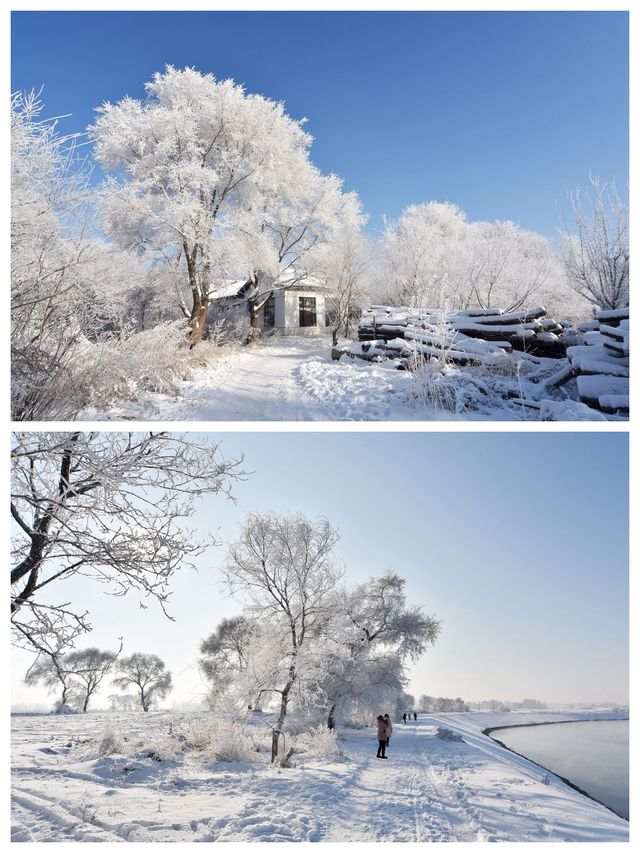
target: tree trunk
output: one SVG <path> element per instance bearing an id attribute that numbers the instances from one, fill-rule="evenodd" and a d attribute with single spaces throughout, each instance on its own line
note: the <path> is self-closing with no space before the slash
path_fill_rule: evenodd
<path id="1" fill-rule="evenodd" d="M 191 317 L 191 328 L 190 349 L 192 349 L 201 341 L 203 337 L 206 320 L 209 304 L 209 298 L 204 298 L 194 305 Z"/>
<path id="2" fill-rule="evenodd" d="M 279 716 L 277 723 L 272 736 L 272 747 L 271 762 L 273 763 L 278 756 L 279 742 L 279 737 L 282 732 L 282 727 L 286 717 L 289 694 L 292 688 L 296 678 L 296 674 L 295 667 L 291 667 L 289 679 L 281 695 L 281 702 Z"/>
<path id="3" fill-rule="evenodd" d="M 87 692 L 84 701 L 82 710 L 84 714 L 85 713 L 87 712 L 88 705 L 91 693 Z"/>
<path id="4" fill-rule="evenodd" d="M 327 722 L 327 728 L 332 731 L 335 729 L 335 723 L 334 714 L 336 705 L 333 703 L 328 713 Z"/>

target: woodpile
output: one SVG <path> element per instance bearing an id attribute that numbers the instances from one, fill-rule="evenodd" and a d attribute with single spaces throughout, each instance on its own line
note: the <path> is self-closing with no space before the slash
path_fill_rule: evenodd
<path id="1" fill-rule="evenodd" d="M 582 402 L 605 413 L 627 415 L 629 411 L 629 308 L 597 312 L 594 324 L 584 330 L 584 345 L 567 347 L 567 355 L 572 372 L 576 377 L 579 395 Z"/>
<path id="2" fill-rule="evenodd" d="M 494 309 L 482 309 L 447 313 L 372 305 L 359 322 L 359 342 L 350 346 L 333 348 L 332 357 L 339 360 L 342 356 L 374 362 L 383 362 L 399 369 L 413 369 L 423 361 L 436 357 L 461 366 L 489 364 L 497 368 L 508 353 L 519 350 L 538 374 L 529 378 L 534 389 L 530 400 L 523 399 L 520 386 L 514 391 L 521 405 L 539 409 L 556 407 L 564 417 L 571 402 L 580 411 L 581 420 L 590 409 L 598 411 L 604 419 L 629 417 L 629 308 L 597 312 L 592 322 L 569 328 L 547 317 L 543 307 L 513 314 Z M 561 386 L 573 380 L 568 396 L 555 393 Z"/>
<path id="3" fill-rule="evenodd" d="M 500 309 L 472 309 L 467 311 L 445 312 L 373 306 L 360 319 L 358 331 L 359 341 L 383 341 L 387 344 L 398 341 L 412 341 L 412 350 L 430 356 L 444 355 L 452 360 L 462 362 L 481 362 L 501 351 L 510 352 L 514 349 L 545 357 L 564 358 L 566 349 L 562 339 L 563 326 L 547 316 L 545 309 L 541 307 L 522 312 L 506 313 Z"/>

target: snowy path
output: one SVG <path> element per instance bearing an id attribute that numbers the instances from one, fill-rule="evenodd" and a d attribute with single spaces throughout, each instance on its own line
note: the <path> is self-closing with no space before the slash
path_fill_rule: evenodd
<path id="1" fill-rule="evenodd" d="M 259 764 L 204 764 L 194 753 L 178 760 L 155 761 L 139 751 L 133 756 L 116 755 L 97 759 L 95 746 L 106 730 L 115 726 L 150 745 L 161 743 L 174 716 L 168 713 L 120 715 L 99 712 L 78 717 L 39 716 L 13 719 L 12 781 L 12 841 L 327 841 L 331 842 L 526 841 L 628 841 L 628 823 L 527 760 L 508 752 L 481 732 L 484 727 L 504 724 L 499 714 L 456 714 L 427 716 L 415 723 L 395 725 L 387 761 L 375 758 L 377 743 L 373 729 L 342 730 L 343 759 L 299 755 L 296 767 L 282 770 L 269 765 L 267 754 Z M 465 740 L 448 740 L 437 737 L 438 727 L 445 727 Z M 255 721 L 261 730 L 265 721 Z"/>
<path id="2" fill-rule="evenodd" d="M 332 361 L 330 339 L 326 337 L 281 337 L 252 346 L 232 350 L 213 368 L 203 369 L 196 379 L 182 383 L 180 397 L 149 393 L 138 401 L 125 403 L 107 411 L 85 410 L 79 417 L 83 420 L 144 419 L 179 421 L 304 421 L 341 420 L 420 420 L 426 417 L 425 409 L 411 405 L 408 398 L 410 376 L 404 372 L 362 362 Z"/>

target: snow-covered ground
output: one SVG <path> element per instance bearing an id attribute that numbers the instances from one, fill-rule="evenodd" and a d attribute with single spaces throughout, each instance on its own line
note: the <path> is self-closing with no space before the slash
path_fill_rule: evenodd
<path id="1" fill-rule="evenodd" d="M 362 364 L 345 364 L 330 361 L 330 338 L 324 337 L 281 337 L 269 339 L 249 347 L 229 349 L 213 368 L 203 369 L 194 380 L 181 383 L 181 396 L 175 397 L 159 394 L 147 394 L 137 401 L 124 403 L 107 411 L 85 410 L 80 417 L 85 420 L 136 419 L 209 421 L 290 421 L 420 419 L 425 417 L 424 412 L 408 405 L 405 391 L 410 378 L 408 374 Z"/>
<path id="2" fill-rule="evenodd" d="M 541 412 L 518 401 L 520 395 L 537 400 L 542 392 L 541 378 L 557 370 L 557 361 L 543 358 L 541 366 L 533 362 L 522 370 L 506 376 L 484 369 L 460 371 L 433 384 L 431 398 L 425 385 L 416 382 L 410 372 L 396 370 L 390 362 L 375 364 L 343 357 L 340 361 L 332 361 L 330 337 L 290 337 L 269 338 L 249 347 L 230 347 L 213 367 L 203 368 L 193 380 L 181 383 L 179 396 L 145 393 L 137 400 L 124 402 L 107 410 L 85 409 L 79 420 L 143 419 L 177 421 L 328 421 L 515 420 L 538 420 Z M 552 404 L 554 419 L 569 420 L 604 417 L 581 403 L 557 401 Z M 453 395 L 458 401 L 452 406 Z"/>
<path id="3" fill-rule="evenodd" d="M 530 762 L 502 748 L 481 731 L 488 727 L 574 719 L 612 718 L 617 715 L 535 712 L 422 715 L 416 723 L 395 725 L 387 762 L 375 758 L 377 744 L 374 729 L 340 729 L 343 756 L 297 755 L 295 768 L 275 769 L 261 752 L 252 763 L 205 762 L 196 752 L 161 760 L 148 746 L 167 740 L 167 733 L 184 724 L 185 716 L 167 712 L 126 714 L 95 713 L 79 716 L 13 717 L 13 786 L 12 837 L 14 841 L 244 841 L 628 841 L 628 823 Z M 97 746 L 106 730 L 116 729 L 127 735 L 127 754 L 100 755 Z M 437 731 L 444 728 L 460 739 L 441 739 Z M 265 721 L 257 718 L 252 725 L 265 728 Z"/>

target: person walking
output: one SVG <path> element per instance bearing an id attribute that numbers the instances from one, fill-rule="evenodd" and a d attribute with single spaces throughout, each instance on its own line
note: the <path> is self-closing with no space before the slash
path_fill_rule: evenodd
<path id="1" fill-rule="evenodd" d="M 403 724 L 407 725 L 406 724 L 407 716 L 406 712 L 402 714 Z"/>
<path id="2" fill-rule="evenodd" d="M 417 721 L 417 714 L 414 710 L 413 718 L 414 716 L 414 721 Z"/>
<path id="3" fill-rule="evenodd" d="M 379 758 L 386 759 L 385 751 L 387 740 L 387 727 L 384 719 L 382 715 L 378 715 L 377 720 L 377 726 L 378 748 L 376 757 Z"/>
<path id="4" fill-rule="evenodd" d="M 388 748 L 390 741 L 390 737 L 392 733 L 393 729 L 392 722 L 388 713 L 383 716 L 387 729 L 386 745 Z"/>

